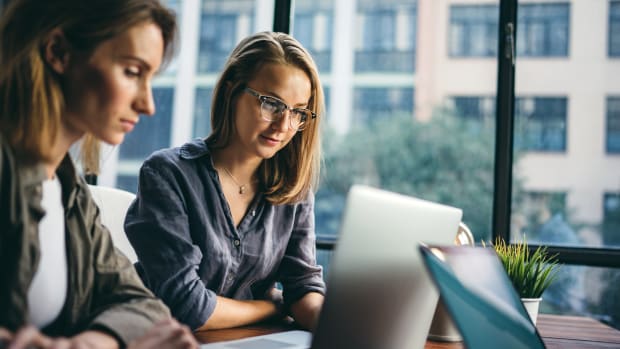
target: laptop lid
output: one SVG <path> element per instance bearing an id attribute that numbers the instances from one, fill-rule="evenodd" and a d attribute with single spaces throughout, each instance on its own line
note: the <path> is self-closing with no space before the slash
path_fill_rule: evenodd
<path id="1" fill-rule="evenodd" d="M 457 246 L 428 246 L 420 245 L 419 249 L 431 276 L 440 292 L 447 309 L 460 332 L 466 347 L 479 349 L 494 348 L 532 349 L 545 348 L 544 344 L 505 272 L 501 262 L 492 248 Z"/>
<path id="2" fill-rule="evenodd" d="M 462 213 L 459 209 L 369 187 L 357 185 L 351 188 L 348 195 L 335 253 L 330 265 L 326 297 L 312 345 L 314 349 L 338 348 L 375 349 L 408 348 L 415 349 L 424 347 L 438 298 L 438 294 L 431 282 L 416 247 L 420 241 L 432 244 L 450 244 L 454 241 Z"/>

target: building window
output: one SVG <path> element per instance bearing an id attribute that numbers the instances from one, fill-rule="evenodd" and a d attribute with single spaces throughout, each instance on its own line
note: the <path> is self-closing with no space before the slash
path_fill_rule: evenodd
<path id="1" fill-rule="evenodd" d="M 450 23 L 448 43 L 449 47 L 449 55 L 453 57 L 492 57 L 496 56 L 498 43 L 497 39 L 498 27 L 498 5 L 452 5 L 450 8 Z"/>
<path id="2" fill-rule="evenodd" d="M 612 245 L 616 246 L 620 246 L 620 192 L 615 193 L 604 193 L 603 212 L 604 215 L 603 220 L 603 237 L 604 245 L 608 246 Z"/>
<path id="3" fill-rule="evenodd" d="M 607 97 L 607 120 L 606 149 L 608 153 L 620 153 L 620 97 Z"/>
<path id="4" fill-rule="evenodd" d="M 559 152 L 566 150 L 567 106 L 567 97 L 518 97 L 515 100 L 515 150 L 536 151 Z"/>
<path id="5" fill-rule="evenodd" d="M 236 44 L 237 32 L 237 14 L 203 14 L 201 24 L 198 64 L 198 73 L 212 73 L 221 71 L 228 56 Z"/>
<path id="6" fill-rule="evenodd" d="M 525 191 L 514 196 L 517 198 L 514 204 L 513 225 L 515 232 L 513 239 L 520 239 L 520 235 L 525 235 L 527 240 L 534 243 L 555 244 L 570 244 L 575 246 L 579 241 L 575 232 L 570 226 L 567 221 L 566 212 L 566 192 L 532 191 Z"/>
<path id="7" fill-rule="evenodd" d="M 135 187 L 139 166 L 129 166 L 131 169 L 127 171 L 121 169 L 125 167 L 123 164 L 141 162 L 153 152 L 159 149 L 170 146 L 172 112 L 174 96 L 174 88 L 170 87 L 155 87 L 153 90 L 153 97 L 156 107 L 156 113 L 151 117 L 142 117 L 139 124 L 134 130 L 126 135 L 124 141 L 119 147 L 119 172 L 117 176 L 117 186 L 122 189 L 135 192 Z"/>
<path id="8" fill-rule="evenodd" d="M 569 40 L 570 6 L 568 3 L 546 3 L 544 4 L 524 4 L 520 5 L 518 10 L 517 41 L 517 55 L 523 57 L 547 57 L 568 56 L 568 50 Z"/>
<path id="9" fill-rule="evenodd" d="M 389 8 L 378 8 L 374 7 L 363 10 L 358 17 L 362 24 L 360 39 L 355 54 L 355 72 L 373 72 L 377 71 L 398 72 L 413 72 L 415 67 L 415 37 L 417 21 L 417 11 L 414 4 L 400 4 Z"/>
<path id="10" fill-rule="evenodd" d="M 451 98 L 455 115 L 461 118 L 474 121 L 484 122 L 489 119 L 493 119 L 495 114 L 495 97 L 479 96 L 457 96 Z"/>
<path id="11" fill-rule="evenodd" d="M 309 51 L 316 63 L 320 72 L 325 73 L 331 71 L 331 52 L 333 33 L 333 18 L 330 12 L 307 12 L 303 13 L 295 13 L 293 36 Z"/>
<path id="12" fill-rule="evenodd" d="M 208 136 L 211 132 L 211 108 L 212 96 L 214 88 L 212 87 L 200 87 L 196 89 L 195 98 L 194 120 L 193 135 L 194 138 L 203 138 Z"/>
<path id="13" fill-rule="evenodd" d="M 620 57 L 620 1 L 610 1 L 609 12 L 609 49 L 608 47 L 610 57 Z"/>
<path id="14" fill-rule="evenodd" d="M 371 125 L 375 122 L 388 120 L 394 117 L 400 117 L 404 115 L 413 116 L 413 88 L 405 88 L 384 87 L 380 88 L 356 88 L 354 94 L 354 122 L 366 125 Z"/>

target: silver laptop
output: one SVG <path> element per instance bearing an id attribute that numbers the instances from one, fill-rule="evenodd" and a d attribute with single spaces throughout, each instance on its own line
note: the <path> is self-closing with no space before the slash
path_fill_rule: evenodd
<path id="1" fill-rule="evenodd" d="M 338 241 L 330 268 L 326 298 L 314 337 L 307 331 L 291 331 L 237 340 L 203 345 L 202 349 L 238 349 L 305 348 L 322 349 L 333 348 L 380 349 L 423 348 L 425 344 L 438 297 L 417 250 L 418 242 L 432 244 L 453 244 L 462 213 L 459 209 L 365 186 L 355 185 L 349 190 Z"/>

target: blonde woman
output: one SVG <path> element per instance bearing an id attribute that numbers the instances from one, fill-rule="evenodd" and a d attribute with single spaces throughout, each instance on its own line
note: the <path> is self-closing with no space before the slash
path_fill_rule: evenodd
<path id="1" fill-rule="evenodd" d="M 320 146 L 319 131 L 320 116 L 323 112 L 323 93 L 315 64 L 306 50 L 292 37 L 283 33 L 262 32 L 243 39 L 233 51 L 215 88 L 211 120 L 213 132 L 205 139 L 199 139 L 179 147 L 156 152 L 142 166 L 137 197 L 127 213 L 125 230 L 139 258 L 137 267 L 144 281 L 171 309 L 174 316 L 194 329 L 228 328 L 256 322 L 278 315 L 289 314 L 302 326 L 309 329 L 314 327 L 322 304 L 325 287 L 321 267 L 316 265 L 313 192 L 319 172 Z M 282 294 L 274 288 L 276 281 L 283 285 Z"/>
<path id="2" fill-rule="evenodd" d="M 12 0 L 0 21 L 0 211 L 0 344 L 12 349 L 31 348 L 196 348 L 197 344 L 188 329 L 171 319 L 167 307 L 145 287 L 128 259 L 115 250 L 109 232 L 101 224 L 99 211 L 92 199 L 85 181 L 78 175 L 68 152 L 70 146 L 86 135 L 111 144 L 119 144 L 138 121 L 140 114 L 153 115 L 154 107 L 150 85 L 152 78 L 171 51 L 176 26 L 174 16 L 156 0 Z"/>

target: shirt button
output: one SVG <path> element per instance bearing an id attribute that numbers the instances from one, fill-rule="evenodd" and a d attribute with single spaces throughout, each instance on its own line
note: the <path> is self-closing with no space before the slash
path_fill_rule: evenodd
<path id="1" fill-rule="evenodd" d="M 236 247 L 240 246 L 240 241 L 239 239 L 235 239 L 233 242 Z"/>

